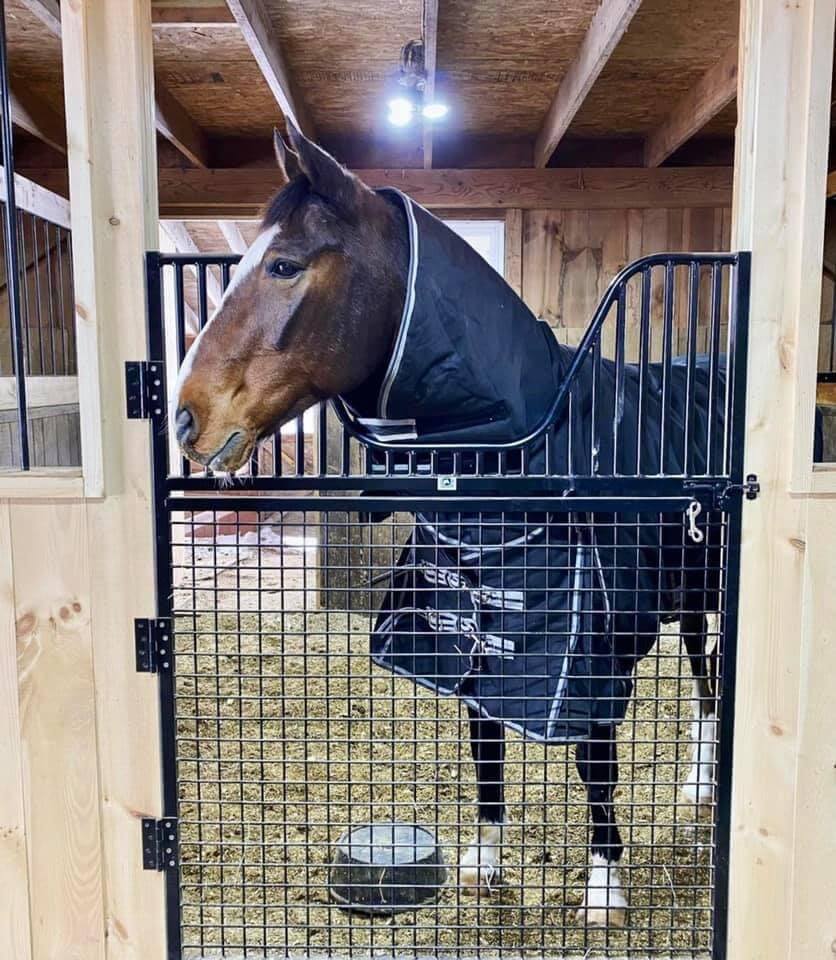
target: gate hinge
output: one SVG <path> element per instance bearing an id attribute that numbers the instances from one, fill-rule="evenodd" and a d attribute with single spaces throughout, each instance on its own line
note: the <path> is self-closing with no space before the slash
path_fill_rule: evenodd
<path id="1" fill-rule="evenodd" d="M 152 818 L 142 818 L 142 855 L 143 869 L 148 870 L 164 871 L 175 869 L 178 863 L 178 818 L 164 818 L 159 820 Z"/>
<path id="2" fill-rule="evenodd" d="M 160 361 L 126 361 L 125 367 L 126 387 L 126 409 L 128 419 L 146 419 L 162 416 L 166 408 L 166 396 L 164 363 Z"/>
<path id="3" fill-rule="evenodd" d="M 171 645 L 172 639 L 172 622 L 170 618 L 140 618 L 135 620 L 135 634 L 136 668 L 137 672 L 154 673 L 167 673 L 171 671 L 172 655 Z"/>

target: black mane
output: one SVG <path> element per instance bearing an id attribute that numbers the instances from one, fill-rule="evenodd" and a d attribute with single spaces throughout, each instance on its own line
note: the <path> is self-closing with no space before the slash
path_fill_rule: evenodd
<path id="1" fill-rule="evenodd" d="M 311 193 L 310 184 L 306 177 L 298 176 L 291 180 L 272 197 L 265 210 L 262 220 L 261 229 L 266 229 L 286 220 L 307 200 Z"/>

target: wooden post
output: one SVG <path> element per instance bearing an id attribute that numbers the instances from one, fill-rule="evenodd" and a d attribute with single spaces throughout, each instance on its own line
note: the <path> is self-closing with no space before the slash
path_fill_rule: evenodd
<path id="1" fill-rule="evenodd" d="M 98 742 L 104 913 L 107 921 L 107 960 L 165 957 L 165 919 L 161 876 L 141 870 L 140 816 L 161 814 L 157 678 L 137 676 L 134 665 L 133 619 L 155 615 L 154 577 L 148 424 L 125 419 L 124 362 L 146 357 L 144 253 L 158 246 L 157 200 L 151 7 L 147 0 L 127 0 L 117 3 L 94 0 L 61 0 L 64 80 L 80 370 L 89 365 L 79 381 L 84 436 L 85 493 L 99 496 L 84 503 L 84 527 L 90 580 L 89 617 L 95 675 L 95 705 Z M 91 420 L 95 398 L 100 417 Z M 86 385 L 98 380 L 96 395 Z"/>
<path id="2" fill-rule="evenodd" d="M 834 27 L 834 0 L 745 0 L 742 4 L 733 247 L 752 250 L 751 324 L 749 342 L 746 469 L 759 475 L 762 497 L 745 507 L 744 517 L 733 785 L 729 953 L 731 960 L 791 960 L 832 956 L 836 937 L 834 872 L 836 801 L 832 768 L 836 755 L 832 710 L 833 644 L 836 512 L 822 495 L 836 492 L 836 474 L 817 475 L 811 464 L 817 325 L 820 291 Z"/>

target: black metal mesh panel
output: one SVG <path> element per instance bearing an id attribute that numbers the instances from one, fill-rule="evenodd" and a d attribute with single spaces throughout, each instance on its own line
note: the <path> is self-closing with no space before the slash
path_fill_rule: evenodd
<path id="1" fill-rule="evenodd" d="M 173 514 L 176 740 L 179 799 L 183 956 L 367 955 L 370 950 L 388 955 L 710 956 L 715 869 L 714 800 L 698 804 L 681 792 L 693 764 L 693 680 L 677 622 L 668 625 L 638 668 L 635 694 L 617 734 L 619 770 L 614 809 L 626 845 L 619 876 L 631 909 L 625 929 L 596 930 L 576 920 L 589 872 L 589 804 L 575 766 L 575 747 L 507 734 L 504 774 L 507 809 L 501 869 L 493 889 L 476 896 L 458 880 L 458 862 L 475 837 L 476 786 L 467 716 L 459 697 L 442 697 L 372 662 L 369 637 L 382 605 L 384 614 L 392 570 L 414 525 L 410 514 L 372 515 L 368 520 L 306 500 L 296 509 Z M 447 880 L 420 909 L 376 916 L 343 910 L 331 897 L 329 870 L 338 838 L 353 825 L 389 821 L 421 824 L 438 840 L 447 869 Z M 571 516 L 561 513 L 502 517 L 516 529 L 567 528 Z M 709 614 L 707 647 L 718 649 L 723 633 L 724 584 L 719 582 L 720 604 L 690 605 Z M 597 525 L 629 538 L 636 521 L 632 515 L 600 514 Z M 715 512 L 705 530 L 709 543 L 724 550 L 725 517 Z M 705 722 L 701 733 L 713 781 L 717 726 Z M 656 513 L 654 535 L 684 523 L 683 515 Z M 560 553 L 532 550 L 531 565 L 561 561 Z M 419 586 L 428 606 L 439 606 L 439 586 Z M 681 576 L 681 563 L 672 555 L 658 577 Z M 717 572 L 705 568 L 705 596 L 714 595 Z M 625 603 L 623 625 L 635 612 Z M 484 518 L 468 514 L 471 527 Z"/>

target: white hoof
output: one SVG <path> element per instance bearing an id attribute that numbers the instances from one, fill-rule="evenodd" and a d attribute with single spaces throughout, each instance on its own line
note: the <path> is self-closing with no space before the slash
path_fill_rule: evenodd
<path id="1" fill-rule="evenodd" d="M 501 859 L 502 825 L 490 823 L 479 823 L 476 838 L 461 858 L 458 870 L 458 881 L 464 893 L 474 894 L 491 893 L 501 885 Z"/>
<path id="2" fill-rule="evenodd" d="M 615 863 L 607 861 L 602 855 L 592 854 L 592 864 L 583 902 L 576 915 L 578 921 L 590 927 L 623 927 L 626 922 L 628 904 L 622 889 L 618 869 Z"/>

